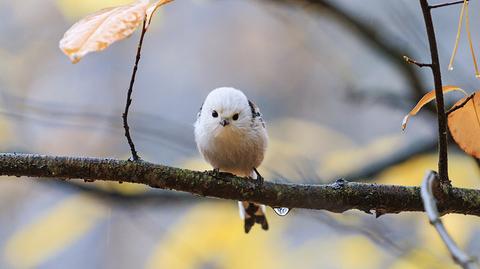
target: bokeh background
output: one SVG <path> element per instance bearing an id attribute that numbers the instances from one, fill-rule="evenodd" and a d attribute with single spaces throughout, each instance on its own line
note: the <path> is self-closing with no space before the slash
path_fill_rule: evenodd
<path id="1" fill-rule="evenodd" d="M 241 89 L 261 107 L 271 138 L 266 160 L 259 170 L 267 180 L 309 183 L 328 183 L 343 176 L 351 180 L 419 186 L 426 169 L 436 169 L 436 119 L 431 111 L 425 110 L 411 121 L 406 133 L 400 131 L 401 120 L 422 94 L 433 87 L 430 71 L 402 63 L 401 55 L 408 55 L 421 61 L 428 61 L 429 55 L 420 8 L 417 1 L 351 0 L 330 1 L 334 8 L 310 6 L 301 1 L 237 0 L 178 0 L 166 6 L 157 14 L 145 39 L 130 117 L 133 138 L 143 160 L 192 169 L 210 169 L 197 153 L 193 137 L 193 123 L 200 105 L 209 91 L 220 86 L 231 86 Z M 343 214 L 296 209 L 284 218 L 268 209 L 271 230 L 265 233 L 256 227 L 246 236 L 234 202 L 196 197 L 188 194 L 155 190 L 139 185 L 46 180 L 2 177 L 0 181 L 0 268 L 359 268 L 456 268 L 424 213 L 404 213 L 377 217 L 352 210 Z M 89 55 L 73 66 L 58 48 L 58 41 L 73 23 L 88 14 L 102 8 L 130 2 L 122 0 L 42 0 L 7 1 L 0 0 L 0 151 L 60 155 L 129 158 L 129 150 L 123 134 L 121 117 L 139 34 L 115 44 L 104 52 Z M 460 5 L 434 11 L 444 82 L 458 85 L 471 93 L 477 86 L 467 42 L 463 32 L 454 71 L 447 71 L 447 63 L 454 44 Z M 480 231 L 478 217 L 449 215 L 443 218 L 448 229 L 461 246 L 473 255 L 480 252 Z M 479 188 L 479 170 L 474 160 L 461 152 L 452 144 L 450 151 L 450 174 L 455 186 Z M 479 3 L 471 0 L 470 15 L 475 47 L 480 54 Z M 446 97 L 449 105 L 462 96 L 454 92 Z"/>

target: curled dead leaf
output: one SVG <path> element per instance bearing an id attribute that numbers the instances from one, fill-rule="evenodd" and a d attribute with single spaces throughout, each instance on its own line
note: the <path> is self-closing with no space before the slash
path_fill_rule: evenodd
<path id="1" fill-rule="evenodd" d="M 169 3 L 173 1 L 174 0 L 158 0 L 158 1 L 152 4 L 147 8 L 146 13 L 146 17 L 145 30 L 148 29 L 149 26 L 151 22 L 152 17 L 156 10 L 161 6 Z"/>
<path id="2" fill-rule="evenodd" d="M 424 106 L 436 98 L 435 91 L 436 90 L 431 90 L 430 92 L 426 93 L 416 105 L 404 118 L 402 122 L 402 131 L 403 129 L 404 131 L 407 126 L 408 121 L 411 116 L 415 116 L 421 109 Z M 443 93 L 445 93 L 453 91 L 460 91 L 465 94 L 466 97 L 467 93 L 462 89 L 456 86 L 448 85 L 449 86 L 444 86 L 442 89 Z"/>
<path id="3" fill-rule="evenodd" d="M 480 94 L 476 91 L 472 97 L 466 97 L 458 101 L 454 106 L 454 108 L 458 106 L 459 108 L 448 114 L 448 127 L 453 138 L 460 148 L 468 154 L 477 158 L 480 158 L 480 117 L 479 119 L 480 111 Z"/>
<path id="4" fill-rule="evenodd" d="M 145 19 L 146 14 L 146 10 L 149 6 L 149 0 L 140 0 L 131 4 L 110 8 L 104 9 L 86 17 L 74 24 L 64 35 L 59 44 L 60 49 L 68 56 L 73 63 L 77 63 L 84 56 L 88 53 L 94 51 L 99 51 L 103 50 L 116 41 L 121 40 L 131 35 Z"/>

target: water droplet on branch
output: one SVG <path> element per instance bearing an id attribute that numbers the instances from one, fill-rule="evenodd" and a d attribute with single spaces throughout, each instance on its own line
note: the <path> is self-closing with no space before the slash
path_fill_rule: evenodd
<path id="1" fill-rule="evenodd" d="M 277 208 L 273 208 L 273 209 L 277 215 L 281 216 L 285 216 L 289 213 L 290 209 L 285 207 L 279 207 Z"/>

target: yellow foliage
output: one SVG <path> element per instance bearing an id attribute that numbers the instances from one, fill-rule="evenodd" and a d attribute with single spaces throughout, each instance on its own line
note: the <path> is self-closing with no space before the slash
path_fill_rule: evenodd
<path id="1" fill-rule="evenodd" d="M 395 135 L 375 139 L 371 143 L 364 146 L 352 146 L 352 148 L 334 151 L 326 156 L 319 169 L 318 173 L 324 177 L 329 178 L 339 175 L 344 175 L 360 169 L 370 162 L 371 163 L 386 157 L 392 154 L 402 146 L 403 138 L 399 135 Z"/>
<path id="2" fill-rule="evenodd" d="M 397 263 L 393 268 L 418 268 L 407 265 L 406 260 L 413 264 L 419 264 L 424 268 L 455 268 L 453 263 L 449 258 L 449 253 L 435 230 L 428 222 L 427 216 L 422 213 L 416 213 L 405 217 L 415 219 L 422 218 L 425 220 L 419 224 L 417 228 L 417 235 L 418 249 L 412 252 Z M 426 154 L 411 159 L 403 163 L 390 168 L 386 171 L 380 174 L 378 178 L 378 183 L 409 185 L 420 185 L 423 179 L 426 170 L 436 170 L 437 162 L 438 158 L 437 154 Z M 449 175 L 453 185 L 461 187 L 472 188 L 480 188 L 480 177 L 477 165 L 473 159 L 463 154 L 449 154 Z M 450 214 L 442 217 L 442 220 L 445 225 L 447 230 L 461 248 L 464 248 L 471 238 L 474 230 L 478 223 L 478 217 Z M 438 260 L 442 257 L 448 258 L 443 263 Z"/>
<path id="3" fill-rule="evenodd" d="M 24 227 L 20 227 L 7 241 L 4 254 L 7 261 L 15 268 L 35 268 L 54 256 L 61 250 L 67 247 L 90 231 L 105 215 L 106 209 L 87 196 L 83 195 L 76 195 L 61 201 L 55 206 Z"/>
<path id="4" fill-rule="evenodd" d="M 10 122 L 4 117 L 0 117 L 0 142 L 2 145 L 6 145 L 10 144 L 11 141 L 13 136 L 11 130 Z"/>
<path id="5" fill-rule="evenodd" d="M 72 21 L 91 13 L 92 13 L 101 9 L 116 6 L 127 4 L 133 2 L 133 0 L 104 0 L 100 1 L 94 0 L 84 0 L 80 1 L 72 0 L 57 0 L 56 2 L 57 6 L 62 14 L 67 18 Z"/>
<path id="6" fill-rule="evenodd" d="M 394 261 L 390 268 L 393 269 L 415 269 L 424 268 L 447 269 L 451 269 L 458 268 L 453 262 L 448 255 L 440 256 L 441 255 L 436 255 L 427 250 L 423 249 L 413 249 L 406 255 Z M 436 248 L 442 246 L 440 245 L 433 245 L 429 247 Z"/>
<path id="7" fill-rule="evenodd" d="M 141 184 L 130 183 L 124 182 L 123 183 L 113 182 L 108 181 L 102 182 L 98 181 L 94 183 L 96 187 L 109 191 L 120 193 L 127 195 L 133 195 L 143 193 L 147 191 L 148 191 L 149 187 L 145 185 Z M 90 184 L 92 183 L 87 183 Z"/>
<path id="8" fill-rule="evenodd" d="M 369 239 L 361 235 L 348 235 L 336 234 L 334 239 L 330 237 L 326 239 L 314 234 L 305 241 L 296 242 L 293 247 L 289 245 L 289 241 L 287 228 L 296 228 L 288 225 L 293 218 L 281 218 L 272 214 L 268 215 L 271 228 L 268 232 L 264 232 L 259 229 L 255 229 L 248 235 L 244 234 L 242 228 L 242 221 L 238 218 L 237 209 L 224 203 L 204 203 L 190 209 L 181 219 L 171 225 L 171 229 L 167 235 L 161 238 L 154 249 L 147 263 L 145 268 L 200 268 L 208 264 L 216 268 L 272 268 L 281 269 L 301 267 L 306 268 L 380 268 L 390 254 L 381 250 Z M 346 216 L 347 221 L 354 223 L 359 219 L 352 216 Z M 319 230 L 326 229 L 319 222 Z"/>
<path id="9" fill-rule="evenodd" d="M 427 170 L 437 170 L 438 155 L 436 154 L 428 154 L 415 157 L 401 164 L 391 167 L 377 177 L 379 183 L 405 185 L 416 186 L 420 185 Z M 469 188 L 480 188 L 480 176 L 478 167 L 473 159 L 463 154 L 449 154 L 449 175 L 453 185 L 455 186 Z"/>
<path id="10" fill-rule="evenodd" d="M 237 209 L 230 205 L 222 203 L 203 203 L 194 207 L 176 223 L 171 225 L 171 230 L 158 244 L 154 249 L 145 268 L 174 268 L 178 269 L 187 268 L 202 268 L 201 266 L 207 264 L 213 264 L 215 268 L 281 268 L 280 252 L 284 251 L 284 247 L 278 239 L 283 226 L 283 222 L 276 221 L 278 218 L 270 214 L 269 222 L 271 227 L 269 231 L 265 232 L 255 227 L 247 236 L 243 231 L 243 221 L 239 218 Z M 286 253 L 284 258 L 288 258 Z"/>

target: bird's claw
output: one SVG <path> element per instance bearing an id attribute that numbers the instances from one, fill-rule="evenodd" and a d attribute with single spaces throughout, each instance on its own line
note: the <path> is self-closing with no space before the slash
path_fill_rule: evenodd
<path id="1" fill-rule="evenodd" d="M 265 183 L 264 182 L 264 179 L 255 167 L 254 169 L 253 169 L 256 175 L 257 175 L 256 179 L 258 183 L 259 182 L 261 184 Z"/>
<path id="2" fill-rule="evenodd" d="M 223 178 L 231 176 L 235 176 L 233 174 L 226 172 L 219 172 L 221 171 L 217 168 L 212 169 L 214 170 L 207 170 L 206 173 L 211 176 L 215 178 Z"/>
<path id="3" fill-rule="evenodd" d="M 218 168 L 214 168 L 213 170 L 207 170 L 206 173 L 211 176 L 215 177 L 219 176 L 220 172 Z"/>

